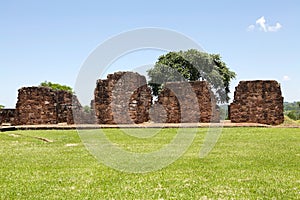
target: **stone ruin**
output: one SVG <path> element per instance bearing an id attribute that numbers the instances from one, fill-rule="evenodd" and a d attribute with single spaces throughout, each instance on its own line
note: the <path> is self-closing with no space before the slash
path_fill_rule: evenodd
<path id="1" fill-rule="evenodd" d="M 229 113 L 230 120 L 233 122 L 248 122 L 265 124 L 276 125 L 283 123 L 284 119 L 283 106 L 283 99 L 280 86 L 278 82 L 273 80 L 267 81 L 258 80 L 256 81 L 241 81 L 235 89 L 234 98 L 233 103 L 230 104 Z"/>
<path id="2" fill-rule="evenodd" d="M 15 121 L 15 109 L 0 109 L 0 125 L 3 124 L 7 124 L 14 125 Z"/>
<path id="3" fill-rule="evenodd" d="M 219 111 L 217 107 L 214 95 L 211 90 L 209 84 L 205 81 L 194 81 L 192 82 L 170 82 L 166 83 L 163 89 L 160 93 L 157 101 L 153 106 L 154 111 L 151 114 L 151 118 L 153 122 L 167 123 L 204 122 L 219 122 L 220 118 Z"/>
<path id="4" fill-rule="evenodd" d="M 94 101 L 92 100 L 89 107 L 90 107 L 90 111 L 86 112 L 82 106 L 81 105 L 76 96 L 73 96 L 76 98 L 73 98 L 72 110 L 73 114 L 73 123 L 76 124 L 95 124 L 96 122 L 95 112 L 93 108 L 94 108 Z"/>
<path id="5" fill-rule="evenodd" d="M 4 109 L 0 110 L 0 124 L 23 125 L 52 124 L 64 123 L 71 124 L 126 124 L 141 123 L 151 121 L 158 123 L 213 122 L 219 122 L 220 118 L 216 101 L 208 83 L 204 81 L 184 82 L 172 82 L 166 83 L 163 89 L 154 103 L 152 103 L 151 89 L 147 85 L 146 78 L 137 73 L 131 72 L 118 72 L 113 74 L 109 74 L 106 79 L 98 80 L 94 93 L 94 99 L 91 103 L 91 112 L 86 113 L 75 95 L 65 91 L 58 91 L 45 87 L 26 87 L 19 89 L 18 101 L 16 105 L 16 109 Z M 283 107 L 283 99 L 280 86 L 276 81 L 260 81 L 241 81 L 235 89 L 234 100 L 229 107 L 229 117 L 232 122 L 241 123 L 257 123 L 275 125 L 281 124 L 284 120 Z"/>
<path id="6" fill-rule="evenodd" d="M 152 101 L 151 89 L 147 85 L 146 79 L 145 77 L 133 72 L 115 72 L 117 73 L 107 75 L 107 79 L 98 80 L 94 94 L 95 98 L 94 99 L 95 112 L 98 124 L 124 124 L 141 123 L 149 121 L 149 111 Z"/>
<path id="7" fill-rule="evenodd" d="M 95 97 L 95 111 L 98 124 L 122 124 L 141 123 L 149 121 L 164 123 L 197 122 L 219 122 L 219 112 L 213 95 L 207 82 L 203 81 L 187 82 L 174 82 L 166 83 L 164 88 L 158 97 L 158 99 L 152 106 L 152 99 L 151 90 L 147 85 L 146 79 L 145 77 L 133 72 L 118 72 L 113 74 L 109 74 L 106 79 L 98 80 L 96 88 L 94 93 Z"/>
<path id="8" fill-rule="evenodd" d="M 61 123 L 74 124 L 74 116 L 79 116 L 77 120 L 81 119 L 81 121 L 86 123 L 92 121 L 92 117 L 88 116 L 84 116 L 83 109 L 78 100 L 76 96 L 71 93 L 66 91 L 56 90 L 51 89 L 47 87 L 24 87 L 18 90 L 18 100 L 16 106 L 15 116 L 15 120 L 14 124 L 19 125 L 27 125 L 50 124 L 56 124 Z"/>

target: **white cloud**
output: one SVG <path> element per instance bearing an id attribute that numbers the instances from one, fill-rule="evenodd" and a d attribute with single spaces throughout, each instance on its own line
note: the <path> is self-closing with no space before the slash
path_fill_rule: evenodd
<path id="1" fill-rule="evenodd" d="M 267 32 L 275 32 L 279 31 L 282 27 L 282 25 L 278 22 L 274 25 L 272 26 L 267 24 L 266 21 L 265 17 L 263 16 L 261 17 L 260 18 L 256 20 L 255 25 L 252 24 L 247 27 L 247 31 L 253 31 L 257 28 L 262 31 Z"/>
<path id="2" fill-rule="evenodd" d="M 265 32 L 267 32 L 267 28 L 265 22 L 266 24 L 266 21 L 263 15 L 262 17 L 257 20 L 256 21 L 256 25 L 257 23 L 260 27 L 262 31 L 263 30 Z"/>
<path id="3" fill-rule="evenodd" d="M 286 75 L 284 76 L 283 77 L 283 81 L 288 81 L 292 79 L 288 76 Z"/>
<path id="4" fill-rule="evenodd" d="M 282 25 L 280 23 L 276 23 L 276 25 L 274 26 L 270 26 L 268 27 L 268 31 L 272 32 L 276 32 L 282 28 Z"/>
<path id="5" fill-rule="evenodd" d="M 249 25 L 247 28 L 247 31 L 253 31 L 255 29 L 255 25 L 251 24 L 253 25 Z"/>

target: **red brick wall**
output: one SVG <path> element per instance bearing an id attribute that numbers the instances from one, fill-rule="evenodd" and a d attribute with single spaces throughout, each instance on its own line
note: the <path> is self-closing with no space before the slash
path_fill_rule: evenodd
<path id="1" fill-rule="evenodd" d="M 95 112 L 98 124 L 122 124 L 141 123 L 145 122 L 149 120 L 149 109 L 151 105 L 152 99 L 151 92 L 150 88 L 148 88 L 145 77 L 133 72 L 115 72 L 117 73 L 107 75 L 107 79 L 102 80 L 98 80 L 94 95 L 95 95 L 95 99 L 94 103 L 95 107 Z"/>
<path id="2" fill-rule="evenodd" d="M 191 122 L 219 122 L 219 113 L 214 96 L 207 82 L 203 81 L 196 81 L 192 82 L 167 82 L 158 97 L 158 101 L 153 105 L 156 107 L 160 105 L 160 109 L 156 108 L 154 109 L 158 110 L 152 114 L 153 121 L 170 123 Z"/>
<path id="3" fill-rule="evenodd" d="M 273 80 L 267 80 L 265 81 L 261 80 L 256 81 L 241 81 L 235 89 L 233 104 L 231 102 L 229 116 L 232 122 L 247 122 L 267 124 L 273 125 L 277 125 L 283 123 L 284 119 L 283 108 L 283 99 L 280 86 L 278 82 Z"/>
<path id="4" fill-rule="evenodd" d="M 16 105 L 15 120 L 15 124 L 20 125 L 27 125 L 50 124 L 66 123 L 69 124 L 80 123 L 93 123 L 93 115 L 85 114 L 76 96 L 68 92 L 64 91 L 56 91 L 51 89 L 47 87 L 24 87 L 18 90 L 18 100 Z M 77 118 L 74 122 L 74 115 Z"/>

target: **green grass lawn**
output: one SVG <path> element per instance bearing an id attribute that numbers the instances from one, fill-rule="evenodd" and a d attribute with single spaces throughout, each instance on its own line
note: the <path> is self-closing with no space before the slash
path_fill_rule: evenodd
<path id="1" fill-rule="evenodd" d="M 76 131 L 16 131 L 0 133 L 0 199 L 300 199 L 300 129 L 284 128 L 225 128 L 216 146 L 207 157 L 200 159 L 199 152 L 207 129 L 199 129 L 194 142 L 186 153 L 174 163 L 159 171 L 141 174 L 123 173 L 107 167 L 95 159 L 84 147 Z M 136 139 L 121 133 L 116 129 L 107 129 L 106 134 L 114 143 L 118 143 L 123 149 L 141 152 L 154 151 L 170 141 L 176 132 L 176 129 L 165 129 L 150 139 Z M 54 142 L 46 142 L 37 137 L 46 138 Z M 144 131 L 142 128 L 134 131 Z"/>

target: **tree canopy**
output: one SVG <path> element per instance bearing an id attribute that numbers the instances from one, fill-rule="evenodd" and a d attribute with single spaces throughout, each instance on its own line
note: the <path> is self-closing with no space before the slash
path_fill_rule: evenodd
<path id="1" fill-rule="evenodd" d="M 73 89 L 71 87 L 64 85 L 62 85 L 57 83 L 47 82 L 49 81 L 45 81 L 41 83 L 40 86 L 47 87 L 48 87 L 54 90 L 60 90 L 67 91 L 71 93 L 73 93 Z"/>
<path id="2" fill-rule="evenodd" d="M 6 106 L 1 105 L 0 104 L 0 109 L 2 109 Z"/>
<path id="3" fill-rule="evenodd" d="M 237 75 L 227 67 L 226 63 L 221 60 L 221 56 L 218 54 L 210 54 L 203 52 L 201 52 L 195 49 L 191 49 L 186 51 L 170 52 L 166 54 L 159 57 L 158 60 L 153 68 L 148 70 L 148 76 L 150 77 L 149 84 L 151 87 L 154 95 L 158 95 L 162 87 L 165 82 L 176 81 L 188 81 L 205 80 L 209 82 L 215 92 L 217 96 L 217 101 L 222 103 L 230 101 L 228 94 L 230 91 L 230 81 Z"/>

